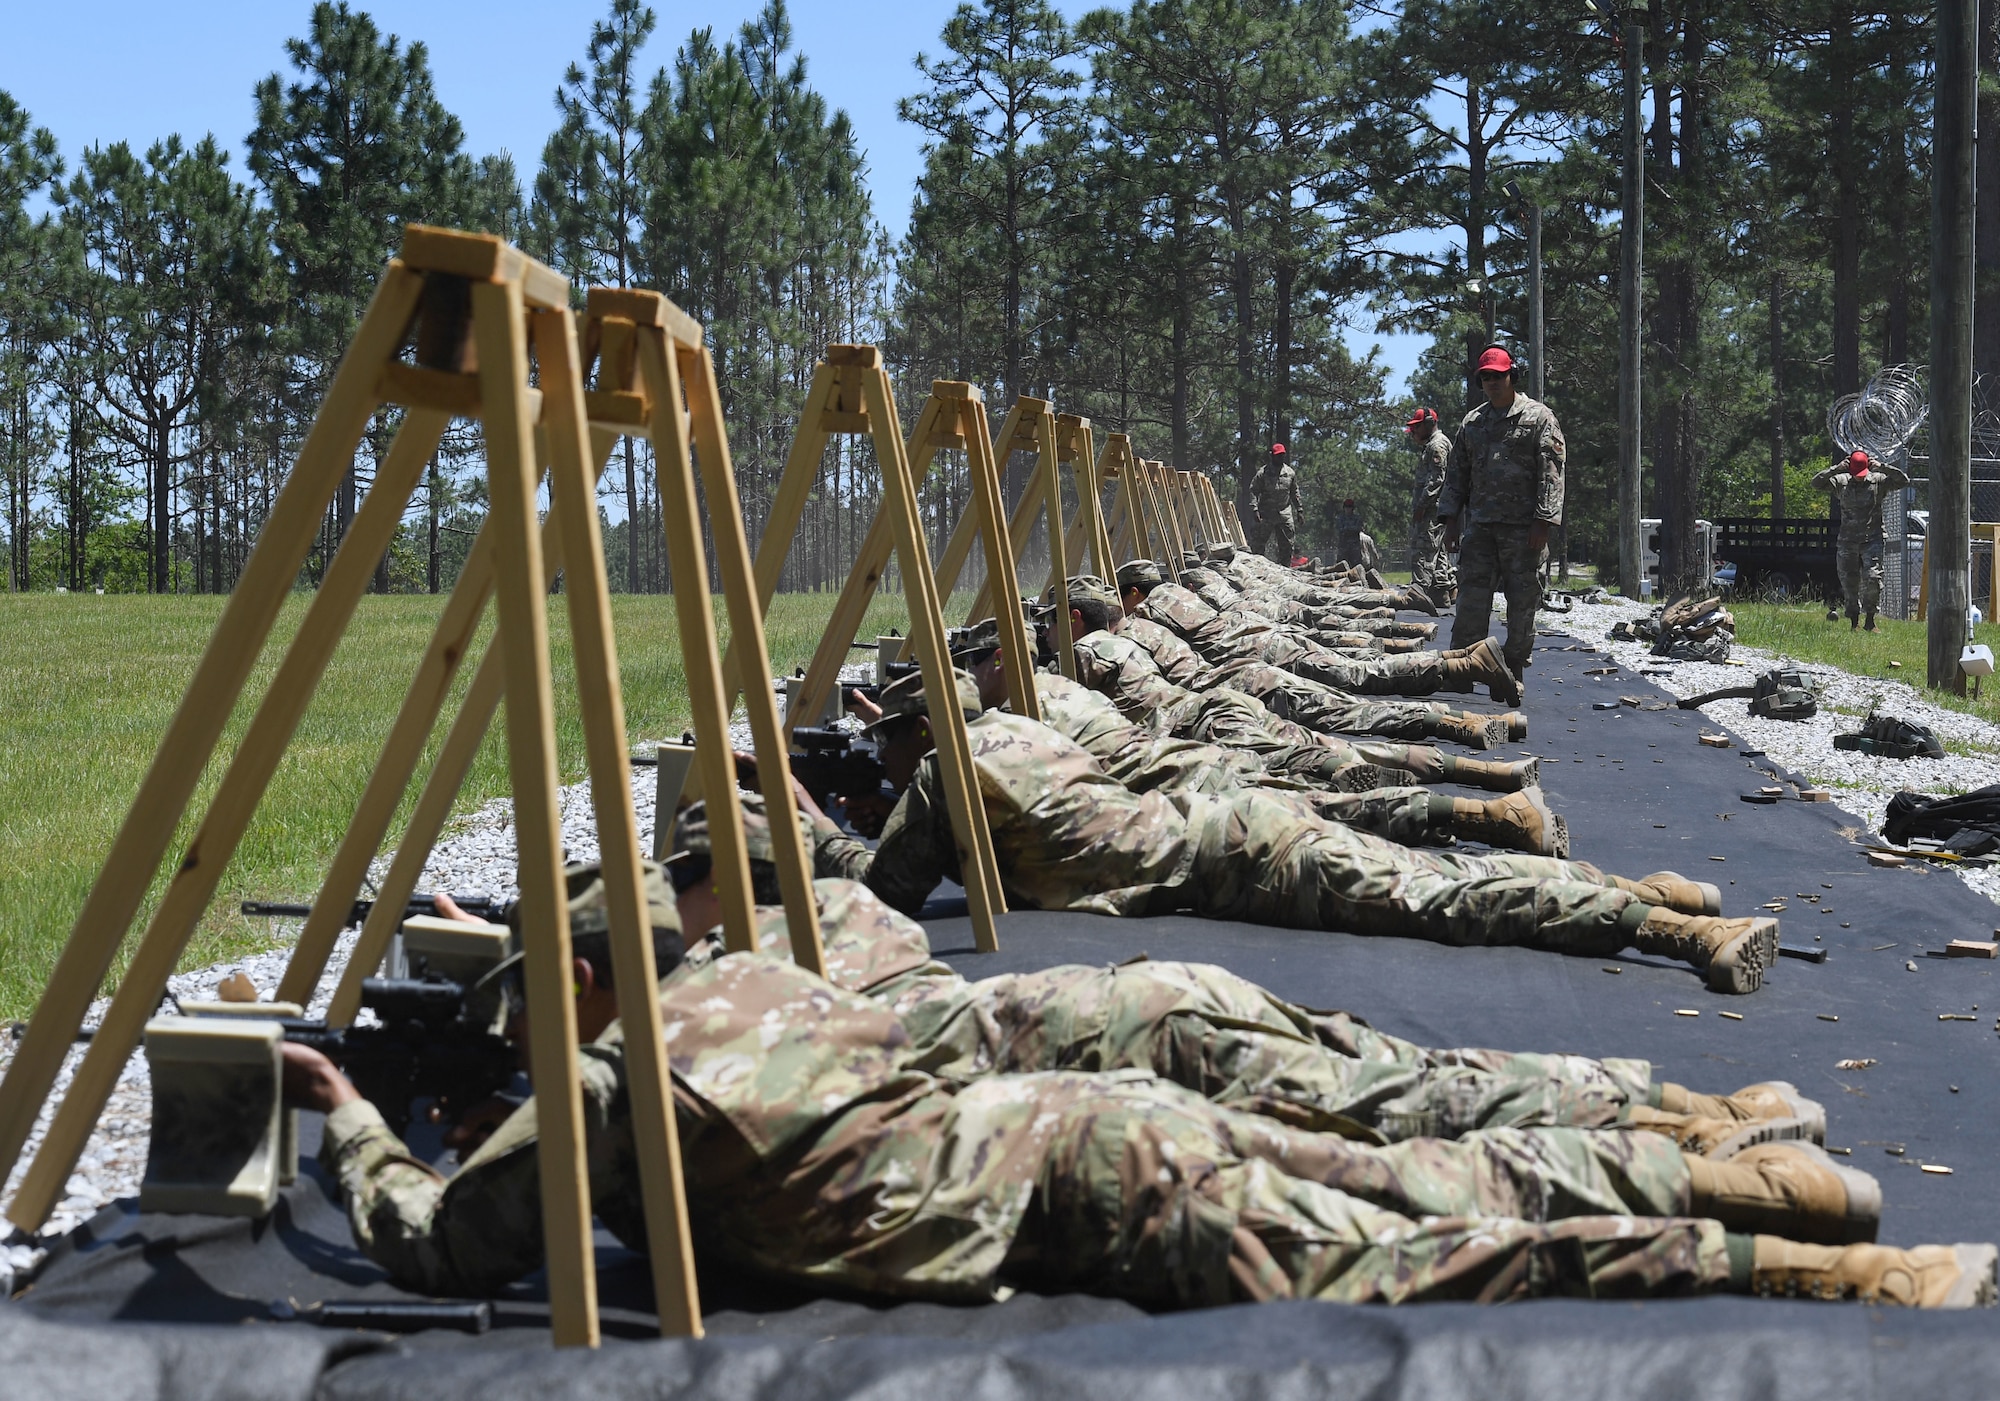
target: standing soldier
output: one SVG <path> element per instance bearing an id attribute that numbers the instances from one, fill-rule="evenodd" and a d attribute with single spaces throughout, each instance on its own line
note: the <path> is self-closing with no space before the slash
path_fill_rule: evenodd
<path id="1" fill-rule="evenodd" d="M 1362 542 L 1364 534 L 1363 523 L 1354 498 L 1345 498 L 1335 521 L 1337 561 L 1342 564 L 1360 566 L 1364 564 Z"/>
<path id="2" fill-rule="evenodd" d="M 1838 573 L 1851 630 L 1861 626 L 1860 615 L 1866 614 L 1865 631 L 1875 631 L 1882 575 L 1882 501 L 1888 491 L 1906 486 L 1910 480 L 1902 469 L 1875 461 L 1864 451 L 1856 449 L 1847 458 L 1815 475 L 1813 484 L 1833 494 L 1839 506 Z M 1838 612 L 1829 606 L 1828 621 L 1837 620 Z"/>
<path id="3" fill-rule="evenodd" d="M 1275 443 L 1260 472 L 1251 481 L 1253 515 L 1266 557 L 1289 568 L 1295 557 L 1296 526 L 1300 503 L 1295 472 L 1287 462 L 1285 444 Z"/>
<path id="4" fill-rule="evenodd" d="M 1452 445 L 1451 441 L 1438 425 L 1438 417 L 1434 409 L 1420 408 L 1406 423 L 1407 439 L 1418 457 L 1413 486 L 1410 555 L 1413 584 L 1423 588 L 1440 607 L 1449 603 L 1457 590 L 1456 572 L 1445 546 L 1445 533 L 1438 511 Z"/>
<path id="5" fill-rule="evenodd" d="M 1435 519 L 1445 526 L 1445 547 L 1460 549 L 1459 598 L 1452 636 L 1452 647 L 1471 646 L 1487 636 L 1494 590 L 1505 592 L 1508 612 L 1504 657 L 1518 679 L 1529 662 L 1541 593 L 1539 563 L 1553 525 L 1561 521 L 1565 483 L 1565 443 L 1557 418 L 1547 406 L 1517 391 L 1517 364 L 1503 347 L 1490 346 L 1477 363 L 1479 384 L 1487 400 L 1465 416 L 1450 456 Z"/>

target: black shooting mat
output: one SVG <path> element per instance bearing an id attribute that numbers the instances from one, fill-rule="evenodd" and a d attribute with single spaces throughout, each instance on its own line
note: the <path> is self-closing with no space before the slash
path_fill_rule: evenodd
<path id="1" fill-rule="evenodd" d="M 974 1308 L 816 1298 L 703 1272 L 708 1338 L 698 1344 L 652 1341 L 646 1265 L 600 1234 L 600 1290 L 608 1346 L 588 1360 L 547 1350 L 541 1281 L 529 1280 L 495 1301 L 494 1331 L 480 1339 L 438 1331 L 397 1339 L 293 1325 L 186 1328 L 262 1318 L 271 1299 L 404 1299 L 358 1251 L 316 1165 L 265 1223 L 108 1210 L 62 1245 L 19 1309 L 0 1310 L 0 1395 L 104 1395 L 97 1376 L 16 1369 L 10 1360 L 103 1338 L 105 1358 L 152 1359 L 148 1385 L 119 1385 L 129 1395 L 474 1396 L 933 1397 L 955 1388 L 989 1396 L 1545 1396 L 1853 1396 L 1990 1394 L 2000 1362 L 2000 1323 L 1991 1312 L 1952 1316 L 1728 1298 L 1624 1304 L 1548 1301 L 1499 1309 L 1444 1304 L 1398 1309 L 1306 1304 L 1249 1306 L 1156 1317 L 1114 1300 L 1026 1295 Z M 1998 964 L 1938 956 L 1949 938 L 1990 938 L 2000 910 L 1945 871 L 1870 869 L 1850 837 L 1858 821 L 1828 804 L 1741 802 L 1773 778 L 1767 763 L 1695 743 L 1721 727 L 1678 709 L 1592 708 L 1626 694 L 1656 706 L 1672 699 L 1630 672 L 1586 676 L 1607 661 L 1560 638 L 1541 638 L 1530 680 L 1531 739 L 1499 756 L 1543 755 L 1545 788 L 1570 825 L 1575 856 L 1628 875 L 1668 868 L 1721 885 L 1731 915 L 1783 896 L 1784 943 L 1828 949 L 1823 965 L 1785 959 L 1754 997 L 1713 996 L 1686 967 L 1631 955 L 1605 960 L 1282 930 L 1181 918 L 1135 921 L 1025 911 L 1001 918 L 999 954 L 976 955 L 958 891 L 941 892 L 926 913 L 935 948 L 969 976 L 1147 956 L 1217 962 L 1305 1005 L 1344 1009 L 1418 1042 L 1647 1057 L 1664 1077 L 1713 1091 L 1784 1077 L 1828 1105 L 1830 1140 L 1884 1185 L 1883 1241 L 1902 1244 L 2000 1237 L 1993 1148 Z M 1837 1060 L 1875 1059 L 1867 1071 L 1836 1071 Z M 1951 1166 L 1951 1176 L 1921 1173 L 1919 1162 Z M 117 1321 L 117 1330 L 52 1329 Z"/>

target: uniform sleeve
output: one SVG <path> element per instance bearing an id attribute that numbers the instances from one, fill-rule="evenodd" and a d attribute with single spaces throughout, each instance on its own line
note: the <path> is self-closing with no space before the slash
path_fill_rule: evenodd
<path id="1" fill-rule="evenodd" d="M 1811 479 L 1811 485 L 1830 492 L 1837 492 L 1844 483 L 1835 479 L 1845 476 L 1844 467 L 1837 463 L 1817 473 Z"/>
<path id="2" fill-rule="evenodd" d="M 1471 435 L 1462 427 L 1459 435 L 1452 443 L 1444 468 L 1436 515 L 1442 519 L 1458 515 L 1466 505 L 1470 489 L 1471 459 L 1467 444 Z"/>
<path id="3" fill-rule="evenodd" d="M 1287 482 L 1290 507 L 1296 512 L 1302 513 L 1302 505 L 1298 487 L 1296 470 L 1287 468 Z"/>
<path id="4" fill-rule="evenodd" d="M 943 879 L 958 875 L 957 853 L 944 804 L 939 799 L 938 761 L 934 753 L 921 764 L 915 778 L 891 814 L 877 847 L 856 877 L 892 907 L 914 917 Z"/>
<path id="5" fill-rule="evenodd" d="M 861 840 L 824 818 L 815 818 L 812 823 L 814 879 L 842 879 L 860 881 L 865 879 L 874 854 Z"/>
<path id="6" fill-rule="evenodd" d="M 1551 524 L 1559 524 L 1563 514 L 1565 490 L 1566 446 L 1559 422 L 1551 411 L 1547 416 L 1538 442 L 1539 477 L 1536 519 Z"/>
<path id="7" fill-rule="evenodd" d="M 1879 472 L 1883 478 L 1886 489 L 1893 490 L 1908 485 L 1911 479 L 1906 471 L 1893 465 L 1884 464 L 1871 468 L 1871 477 Z"/>
<path id="8" fill-rule="evenodd" d="M 321 1161 L 340 1181 L 356 1244 L 402 1288 L 431 1295 L 486 1297 L 543 1266 L 544 1248 L 536 1142 L 538 1124 L 532 1098 L 508 1118 L 449 1182 L 408 1152 L 371 1103 L 354 1100 L 329 1114 L 323 1131 Z M 601 1148 L 613 1127 L 611 1109 L 620 1092 L 619 1074 L 608 1061 L 588 1051 L 582 1059 L 583 1104 L 593 1200 L 605 1201 L 634 1190 L 633 1184 L 616 1179 Z"/>

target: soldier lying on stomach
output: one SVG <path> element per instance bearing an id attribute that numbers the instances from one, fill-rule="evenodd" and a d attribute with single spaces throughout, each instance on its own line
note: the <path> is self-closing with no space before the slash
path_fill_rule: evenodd
<path id="1" fill-rule="evenodd" d="M 1664 871 L 1636 882 L 1564 859 L 1505 853 L 1478 856 L 1419 851 L 1301 813 L 1297 805 L 1251 789 L 1227 795 L 1134 793 L 1108 775 L 1088 752 L 1045 725 L 1009 713 L 982 710 L 974 681 L 959 672 L 957 684 L 1004 891 L 1011 906 L 1129 916 L 1177 912 L 1286 927 L 1420 938 L 1462 945 L 1521 945 L 1602 958 L 1628 947 L 1690 963 L 1717 992 L 1752 993 L 1776 956 L 1778 924 L 1770 918 L 1719 919 L 1717 889 Z M 914 915 L 943 880 L 958 878 L 958 858 L 931 736 L 922 676 L 916 673 L 884 688 L 876 731 L 889 783 L 901 794 L 875 851 L 831 823 L 802 791 L 800 803 L 813 817 L 816 874 L 862 880 L 894 907 Z"/>
<path id="2" fill-rule="evenodd" d="M 1628 1297 L 1757 1291 L 1947 1307 L 1992 1301 L 1993 1246 L 1873 1247 L 1880 1195 L 1866 1174 L 1834 1166 L 1807 1143 L 1767 1143 L 1721 1160 L 1686 1153 L 1671 1137 L 1639 1128 L 1500 1127 L 1382 1144 L 1311 1130 L 1135 1068 L 1020 1072 L 969 1065 L 923 1003 L 1035 1005 L 1031 981 L 1024 999 L 951 982 L 894 916 L 851 885 L 819 884 L 830 918 L 829 983 L 770 953 L 682 952 L 679 914 L 654 866 L 649 895 L 662 1008 L 697 1247 L 715 1261 L 793 1281 L 909 1298 L 977 1302 L 1007 1284 L 1109 1293 L 1161 1308 L 1292 1297 L 1391 1302 L 1565 1294 Z M 328 1113 L 321 1157 L 339 1177 L 358 1244 L 403 1287 L 435 1293 L 488 1294 L 540 1267 L 543 1249 L 532 1099 L 496 1131 L 449 1182 L 410 1155 L 331 1064 L 306 1048 L 287 1046 L 287 1087 L 295 1102 Z M 616 991 L 603 941 L 603 886 L 589 867 L 571 870 L 575 994 L 592 1200 L 603 1223 L 634 1249 L 645 1249 Z M 1213 971 L 1164 965 L 1160 979 L 1084 988 L 1072 1007 L 1109 997 L 1127 1045 L 1146 1045 L 1145 1018 L 1178 978 L 1181 1004 L 1263 999 L 1254 1017 L 1300 1066 L 1344 1057 L 1313 1044 L 1342 1034 Z M 1761 1086 L 1726 1099 L 1679 1093 L 1684 1101 L 1799 1122 L 1808 1106 L 1782 1086 Z M 1629 1062 L 1540 1072 L 1526 1059 L 1514 1077 L 1569 1076 L 1580 1106 L 1615 1081 L 1629 1098 L 1640 1078 Z"/>

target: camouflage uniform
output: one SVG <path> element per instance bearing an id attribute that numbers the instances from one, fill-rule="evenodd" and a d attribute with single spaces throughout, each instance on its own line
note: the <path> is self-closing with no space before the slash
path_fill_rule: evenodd
<path id="1" fill-rule="evenodd" d="M 1645 1061 L 1469 1049 L 1433 1050 L 1381 1033 L 1346 1012 L 1310 1012 L 1214 965 L 1142 960 L 1109 967 L 1072 965 L 970 981 L 932 956 L 924 929 L 854 881 L 815 881 L 829 982 L 887 1005 L 910 1035 L 916 1064 L 954 1084 L 997 1073 L 1144 1070 L 1232 1107 L 1372 1141 L 1446 1137 L 1492 1128 L 1607 1127 L 1654 1098 L 1652 1067 Z M 789 960 L 790 944 L 783 909 L 759 907 L 760 949 Z M 690 962 L 722 956 L 713 938 L 690 950 Z"/>
<path id="2" fill-rule="evenodd" d="M 697 955 L 658 985 L 696 1247 L 712 1262 L 806 1284 L 944 1301 L 990 1300 L 1004 1282 L 1096 1290 L 1168 1307 L 1301 1295 L 1351 1301 L 1692 1292 L 1729 1283 L 1729 1246 L 1720 1223 L 1674 1217 L 1691 1200 L 1688 1167 L 1670 1138 L 1565 1127 L 1505 1127 L 1377 1145 L 1282 1123 L 1283 1117 L 1356 1127 L 1330 1103 L 1359 1108 L 1408 1092 L 1406 1077 L 1318 1091 L 1310 1081 L 1347 1058 L 1313 1050 L 1320 1028 L 1248 987 L 1168 965 L 1152 977 L 1048 981 L 969 992 L 917 949 L 871 940 L 829 954 L 839 979 L 866 978 L 878 995 L 867 999 L 766 953 Z M 357 1244 L 403 1287 L 431 1294 L 490 1295 L 543 1263 L 534 1101 L 505 1122 L 450 1182 L 411 1156 L 364 1100 L 327 1116 L 321 1158 L 341 1182 Z M 591 1201 L 602 1222 L 629 1247 L 647 1248 L 619 1024 L 579 1052 Z M 1246 1114 L 1145 1072 L 1160 1057 L 1193 1080 L 1217 1081 L 1282 1113 Z M 1128 1063 L 1122 1071 L 980 1071 L 981 1059 L 1039 1064 L 1068 1058 L 1072 1030 L 1099 1044 L 1082 1058 Z M 1496 1101 L 1501 1118 L 1522 1112 L 1449 1072 L 1423 1101 L 1453 1116 L 1475 1101 Z M 1207 1055 L 1186 1044 L 1195 1019 L 1218 1015 L 1255 1021 Z M 1607 1084 L 1630 1097 L 1637 1075 L 1585 1075 L 1579 1110 L 1598 1116 Z M 981 1004 L 1008 1019 L 978 1026 Z M 908 1023 L 882 1003 L 908 1002 Z"/>
<path id="3" fill-rule="evenodd" d="M 1488 635 L 1493 593 L 1498 589 L 1506 594 L 1508 609 L 1504 656 L 1517 678 L 1523 674 L 1531 652 L 1540 597 L 1540 550 L 1528 546 L 1531 522 L 1560 523 L 1564 501 L 1565 444 L 1559 424 L 1547 405 L 1518 392 L 1511 407 L 1503 412 L 1483 403 L 1466 415 L 1450 456 L 1437 514 L 1446 519 L 1463 513 L 1459 568 L 1459 594 L 1452 636 L 1452 647 L 1472 646 Z"/>
<path id="4" fill-rule="evenodd" d="M 1335 525 L 1337 548 L 1337 560 L 1341 563 L 1359 567 L 1364 564 L 1362 548 L 1363 524 L 1358 510 L 1344 509 L 1336 514 Z"/>
<path id="5" fill-rule="evenodd" d="M 1410 553 L 1413 583 L 1445 593 L 1457 586 L 1456 570 L 1445 544 L 1445 529 L 1438 517 L 1452 443 L 1441 427 L 1434 424 L 1429 437 L 1421 444 L 1413 443 L 1417 458 L 1413 484 Z"/>
<path id="6" fill-rule="evenodd" d="M 1376 589 L 1323 579 L 1317 584 L 1297 571 L 1277 568 L 1268 560 L 1238 551 L 1228 558 L 1215 561 L 1213 566 L 1239 587 L 1261 598 L 1272 593 L 1316 607 L 1350 610 L 1389 610 L 1418 606 L 1404 589 Z"/>
<path id="7" fill-rule="evenodd" d="M 1369 735 L 1408 740 L 1430 739 L 1441 733 L 1441 721 L 1455 713 L 1450 706 L 1429 702 L 1359 698 L 1262 662 L 1241 662 L 1209 668 L 1176 634 L 1146 618 L 1130 617 L 1121 624 L 1116 636 L 1135 646 L 1099 647 L 1093 639 L 1112 634 L 1094 634 L 1087 638 L 1097 656 L 1087 677 L 1084 658 L 1079 650 L 1079 679 L 1111 698 L 1129 718 L 1164 701 L 1145 699 L 1153 672 L 1187 691 L 1210 691 L 1224 686 L 1254 699 L 1275 719 L 1285 720 L 1321 735 Z"/>
<path id="8" fill-rule="evenodd" d="M 1261 589 L 1254 601 L 1247 592 L 1213 566 L 1205 565 L 1183 570 L 1179 583 L 1218 612 L 1255 612 L 1261 619 L 1311 630 L 1328 646 L 1349 645 L 1325 640 L 1330 635 L 1353 635 L 1362 641 L 1375 637 L 1407 637 L 1428 638 L 1435 634 L 1435 624 L 1398 622 L 1391 609 L 1363 609 L 1340 605 L 1315 604 Z"/>
<path id="9" fill-rule="evenodd" d="M 1353 694 L 1429 695 L 1440 689 L 1447 681 L 1445 661 L 1439 652 L 1421 652 L 1395 656 L 1350 657 L 1323 647 L 1298 630 L 1219 613 L 1188 590 L 1169 584 L 1154 588 L 1133 615 L 1172 628 L 1212 665 L 1259 660 Z"/>
<path id="10" fill-rule="evenodd" d="M 1004 891 L 1010 906 L 1132 916 L 1189 910 L 1201 916 L 1289 927 L 1423 938 L 1464 945 L 1516 945 L 1603 956 L 1626 947 L 1650 909 L 1636 897 L 1603 884 L 1603 873 L 1582 863 L 1520 855 L 1470 856 L 1418 851 L 1331 823 L 1303 817 L 1296 806 L 1253 791 L 1221 797 L 1132 793 L 1105 774 L 1088 753 L 1044 725 L 990 710 L 968 723 L 968 734 Z M 942 880 L 958 878 L 957 853 L 933 754 L 927 756 L 890 816 L 876 851 L 826 822 L 815 822 L 815 874 L 863 880 L 894 907 L 915 914 Z"/>
<path id="11" fill-rule="evenodd" d="M 1416 786 L 1367 787 L 1360 791 L 1336 792 L 1314 787 L 1289 776 L 1283 764 L 1271 770 L 1253 751 L 1172 737 L 1160 737 L 1131 723 L 1102 694 L 1062 677 L 1036 674 L 1035 682 L 1043 723 L 1089 752 L 1104 771 L 1133 792 L 1191 793 L 1222 795 L 1253 787 L 1298 805 L 1302 813 L 1338 822 L 1408 845 L 1428 845 L 1450 838 L 1450 800 L 1437 805 L 1428 789 Z"/>
<path id="12" fill-rule="evenodd" d="M 1260 526 L 1260 547 L 1268 559 L 1288 569 L 1296 555 L 1297 513 L 1300 505 L 1295 470 L 1281 457 L 1269 458 L 1252 478 L 1250 485 L 1253 513 Z"/>
<path id="13" fill-rule="evenodd" d="M 1882 574 L 1882 505 L 1885 494 L 1909 484 L 1909 477 L 1901 468 L 1877 463 L 1871 458 L 1866 479 L 1856 479 L 1843 461 L 1816 474 L 1812 483 L 1835 496 L 1841 507 L 1837 541 L 1838 575 L 1848 618 L 1854 619 L 1864 612 L 1871 618 L 1878 612 Z"/>

